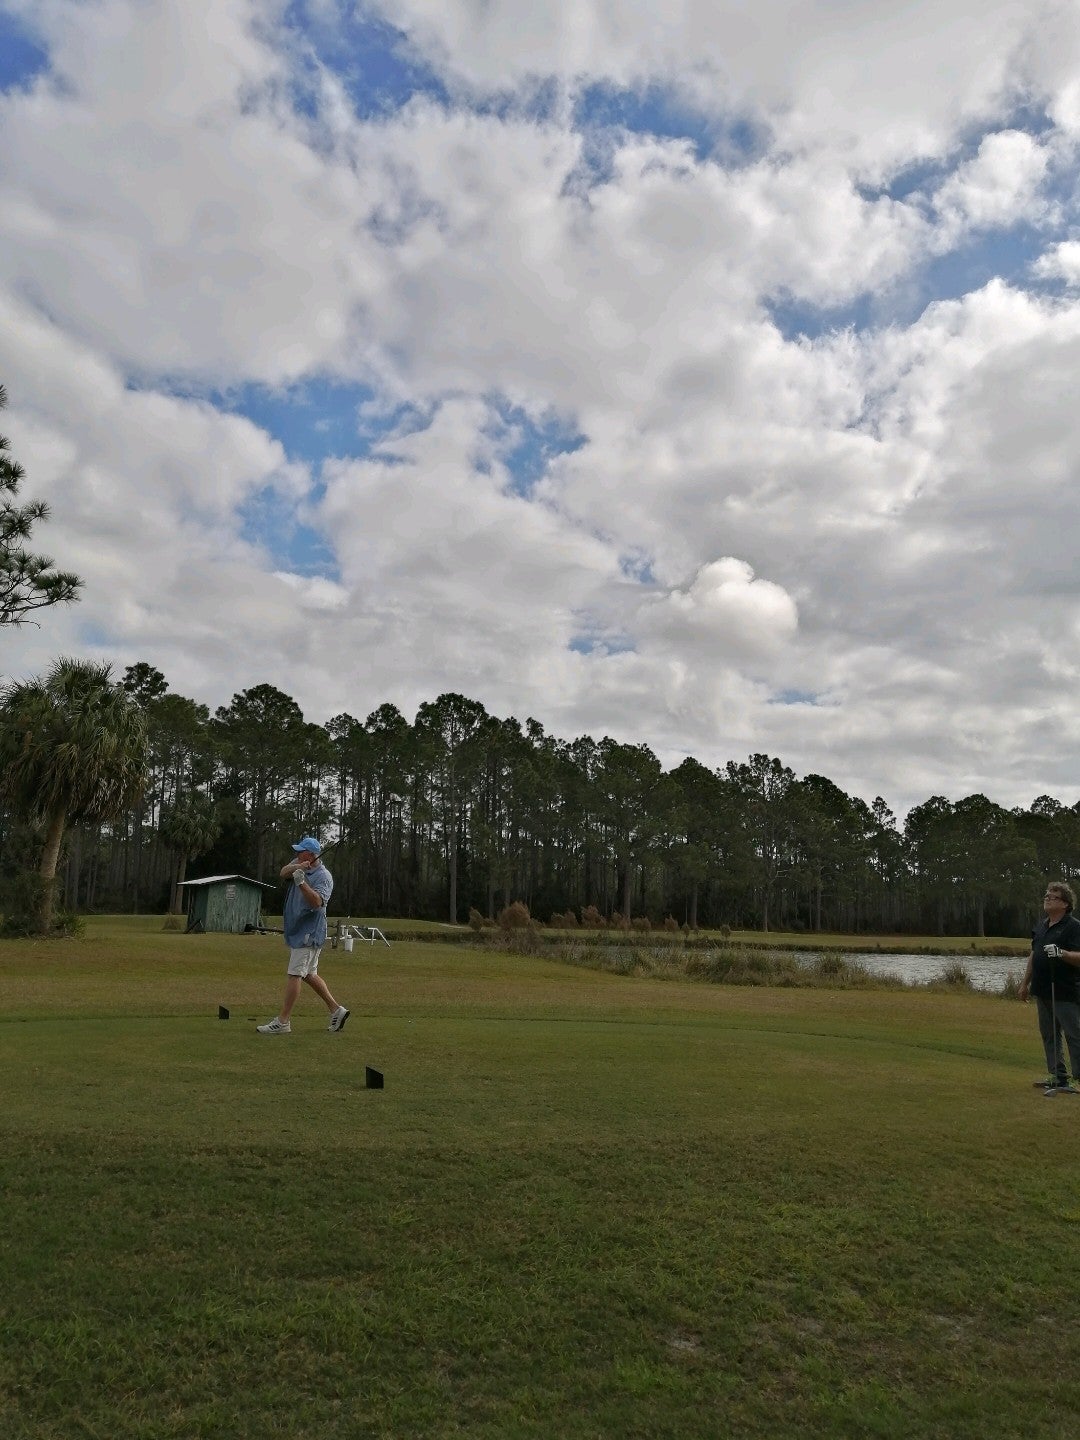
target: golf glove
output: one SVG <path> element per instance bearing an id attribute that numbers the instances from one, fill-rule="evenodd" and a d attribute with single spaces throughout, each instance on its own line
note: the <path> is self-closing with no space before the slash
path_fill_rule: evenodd
<path id="1" fill-rule="evenodd" d="M 301 867 L 294 870 L 292 877 L 295 884 L 299 885 L 305 882 L 306 876 L 306 871 Z"/>
<path id="2" fill-rule="evenodd" d="M 1062 950 L 1057 944 L 1049 944 L 1044 947 L 1044 954 L 1051 959 L 1060 959 L 1062 955 Z"/>

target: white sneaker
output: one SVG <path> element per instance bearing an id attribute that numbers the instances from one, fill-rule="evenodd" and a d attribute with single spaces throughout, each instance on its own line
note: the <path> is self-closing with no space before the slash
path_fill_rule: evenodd
<path id="1" fill-rule="evenodd" d="M 258 1033 L 262 1034 L 271 1035 L 287 1034 L 291 1033 L 291 1021 L 281 1022 L 278 1017 L 274 1017 L 272 1020 L 265 1024 L 256 1027 Z"/>
<path id="2" fill-rule="evenodd" d="M 339 1005 L 331 1014 L 329 1023 L 327 1028 L 331 1033 L 336 1033 L 342 1030 L 351 1012 L 343 1006 Z"/>

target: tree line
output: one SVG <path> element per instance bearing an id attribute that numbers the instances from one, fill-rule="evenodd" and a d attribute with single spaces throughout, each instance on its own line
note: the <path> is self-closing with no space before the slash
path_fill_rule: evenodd
<path id="1" fill-rule="evenodd" d="M 291 842 L 303 831 L 330 841 L 338 913 L 464 921 L 472 910 L 488 918 L 518 900 L 540 919 L 588 910 L 624 922 L 819 931 L 1018 934 L 1030 927 L 1044 877 L 1080 875 L 1080 810 L 1042 795 L 1027 809 L 1005 809 L 981 794 L 953 801 L 932 795 L 900 823 L 880 796 L 868 804 L 817 773 L 798 778 L 780 759 L 759 753 L 712 770 L 690 757 L 666 772 L 650 747 L 584 736 L 569 741 L 550 736 L 536 720 L 493 717 L 478 701 L 450 692 L 420 706 L 411 722 L 392 704 L 382 704 L 363 720 L 343 712 L 322 725 L 308 722 L 294 699 L 267 683 L 243 690 L 217 710 L 171 691 L 162 672 L 142 661 L 104 688 L 121 709 L 97 699 L 77 771 L 90 802 L 107 773 L 126 776 L 109 805 L 73 804 L 60 841 L 42 806 L 24 803 L 57 772 L 46 763 L 22 797 L 12 781 L 11 739 L 0 732 L 0 757 L 8 766 L 0 804 L 4 872 L 49 844 L 56 847 L 56 903 L 71 911 L 163 911 L 181 906 L 178 885 L 187 877 L 237 873 L 273 881 Z M 144 763 L 137 786 L 124 764 L 140 746 Z M 57 746 L 76 722 L 67 714 L 58 723 Z M 10 731 L 10 703 L 0 721 Z"/>
<path id="2" fill-rule="evenodd" d="M 880 796 L 869 805 L 816 773 L 799 778 L 778 759 L 759 753 L 712 771 L 690 757 L 666 773 L 649 747 L 584 736 L 568 742 L 548 735 L 536 720 L 498 719 L 465 695 L 448 693 L 420 706 L 412 723 L 388 703 L 361 720 L 343 712 L 322 726 L 307 722 L 295 700 L 268 684 L 247 689 L 216 710 L 172 692 L 162 672 L 141 661 L 115 682 L 108 666 L 58 659 L 45 677 L 0 687 L 0 900 L 7 924 L 21 906 L 32 930 L 49 932 L 54 910 L 178 910 L 187 869 L 271 879 L 299 830 L 333 838 L 336 908 L 351 913 L 461 920 L 472 911 L 488 917 L 518 901 L 540 918 L 592 915 L 623 922 L 863 932 L 1022 933 L 1030 924 L 1046 876 L 1080 876 L 1080 809 L 1041 795 L 1026 809 L 1004 809 L 979 793 L 954 802 L 934 795 L 909 813 L 902 826 Z M 26 548 L 34 527 L 50 515 L 46 502 L 18 500 L 24 473 L 0 435 L 0 627 L 20 625 L 41 610 L 78 600 L 83 581 Z"/>

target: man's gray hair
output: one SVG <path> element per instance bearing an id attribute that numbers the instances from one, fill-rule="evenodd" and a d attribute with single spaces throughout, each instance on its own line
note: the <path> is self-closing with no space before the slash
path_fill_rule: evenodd
<path id="1" fill-rule="evenodd" d="M 1047 892 L 1056 894 L 1061 897 L 1070 912 L 1075 908 L 1076 898 L 1074 891 L 1066 882 L 1060 881 L 1047 884 Z"/>

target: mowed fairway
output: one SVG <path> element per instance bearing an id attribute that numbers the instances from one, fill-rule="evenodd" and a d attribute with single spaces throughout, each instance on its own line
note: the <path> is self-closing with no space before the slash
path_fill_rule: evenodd
<path id="1" fill-rule="evenodd" d="M 177 936 L 150 919 L 94 922 L 80 941 L 0 945 L 0 1062 L 6 1235 L 0 1347 L 0 1432 L 8 1437 L 495 1437 L 949 1437 L 1072 1437 L 1077 1416 L 1070 1342 L 1080 1317 L 1072 1276 L 1080 1215 L 1080 1099 L 1045 1100 L 1029 1083 L 1042 1069 L 1032 1010 L 986 995 L 766 990 L 641 981 L 463 947 L 416 943 L 325 954 L 322 969 L 353 1015 L 341 1037 L 327 1035 L 325 1011 L 305 993 L 287 1039 L 255 1035 L 281 995 L 284 949 L 277 937 Z M 384 1091 L 364 1089 L 365 1063 L 385 1072 Z"/>

